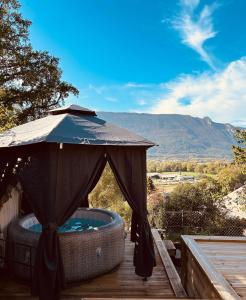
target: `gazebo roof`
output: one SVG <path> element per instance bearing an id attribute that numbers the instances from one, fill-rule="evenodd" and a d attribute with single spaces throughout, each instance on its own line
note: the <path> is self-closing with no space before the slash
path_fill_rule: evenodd
<path id="1" fill-rule="evenodd" d="M 13 128 L 0 134 L 0 148 L 7 147 L 28 145 L 42 142 L 57 143 L 79 144 L 98 145 L 133 146 L 140 146 L 151 147 L 155 145 L 154 143 L 136 134 L 105 121 L 97 117 L 95 111 L 90 110 L 76 105 L 69 105 L 71 106 L 62 107 L 57 109 L 51 110 L 49 115 L 45 117 Z"/>
<path id="2" fill-rule="evenodd" d="M 95 111 L 90 110 L 86 108 L 76 105 L 72 104 L 67 106 L 57 108 L 49 111 L 51 115 L 52 114 L 53 115 L 65 113 L 69 113 L 85 115 L 89 115 L 96 116 L 96 115 Z"/>

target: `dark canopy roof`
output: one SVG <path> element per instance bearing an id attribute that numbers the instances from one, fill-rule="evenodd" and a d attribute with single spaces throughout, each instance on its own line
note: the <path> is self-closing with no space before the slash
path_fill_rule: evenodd
<path id="1" fill-rule="evenodd" d="M 54 114 L 69 113 L 75 113 L 79 114 L 88 115 L 96 116 L 96 115 L 95 111 L 90 110 L 86 108 L 77 105 L 71 104 L 73 105 L 70 105 L 58 108 L 51 110 L 50 109 L 50 114 L 56 115 Z"/>
<path id="2" fill-rule="evenodd" d="M 151 147 L 155 145 L 154 143 L 136 134 L 107 122 L 97 117 L 95 112 L 76 105 L 68 106 L 52 110 L 48 116 L 13 128 L 0 134 L 0 148 L 15 146 L 19 146 L 43 142 L 49 142 L 75 144 L 104 145 L 127 146 L 140 146 Z"/>

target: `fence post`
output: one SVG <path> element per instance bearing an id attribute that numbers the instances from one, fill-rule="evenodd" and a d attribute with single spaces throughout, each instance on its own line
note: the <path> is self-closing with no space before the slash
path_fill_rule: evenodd
<path id="1" fill-rule="evenodd" d="M 183 231 L 184 224 L 183 220 L 184 221 L 183 209 L 181 212 L 181 219 L 182 229 Z"/>

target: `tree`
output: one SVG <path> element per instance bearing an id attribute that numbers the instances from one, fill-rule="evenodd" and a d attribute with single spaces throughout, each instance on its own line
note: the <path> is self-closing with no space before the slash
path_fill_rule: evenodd
<path id="1" fill-rule="evenodd" d="M 149 177 L 147 179 L 147 193 L 149 194 L 156 190 L 156 188 L 154 184 L 152 179 Z"/>
<path id="2" fill-rule="evenodd" d="M 170 194 L 165 203 L 165 229 L 167 233 L 171 234 L 172 238 L 178 238 L 182 234 L 198 234 L 196 233 L 210 234 L 219 230 L 226 217 L 227 211 L 221 196 L 221 187 L 215 179 L 207 178 L 193 184 L 184 183 L 177 186 Z"/>
<path id="3" fill-rule="evenodd" d="M 158 192 L 152 192 L 148 197 L 148 201 L 147 203 L 149 215 L 148 213 L 148 219 L 151 227 L 162 229 L 164 226 L 164 198 L 162 193 Z"/>
<path id="4" fill-rule="evenodd" d="M 2 105 L 0 103 L 0 132 L 7 130 L 15 126 L 17 122 L 16 117 L 16 116 L 13 111 L 6 108 Z"/>
<path id="5" fill-rule="evenodd" d="M 131 209 L 127 202 L 124 198 L 117 183 L 113 173 L 109 165 L 107 164 L 100 179 L 95 188 L 90 194 L 89 199 L 90 206 L 94 207 L 101 208 L 109 209 L 116 212 L 121 215 L 125 222 L 126 228 L 129 229 L 131 221 Z"/>
<path id="6" fill-rule="evenodd" d="M 6 110 L 3 114 L 9 113 L 13 115 L 16 124 L 20 124 L 33 119 L 41 117 L 48 109 L 59 106 L 70 93 L 77 95 L 79 91 L 70 84 L 61 80 L 62 72 L 58 65 L 60 60 L 45 51 L 34 51 L 29 40 L 29 29 L 31 22 L 22 18 L 22 16 L 19 11 L 20 5 L 17 0 L 0 0 L 0 102 L 1 108 Z M 1 127 L 9 127 L 7 120 L 3 119 Z"/>
<path id="7" fill-rule="evenodd" d="M 188 162 L 187 165 L 187 171 L 190 172 L 194 172 L 195 166 L 195 164 L 191 162 Z"/>
<path id="8" fill-rule="evenodd" d="M 204 171 L 205 165 L 203 164 L 197 164 L 195 167 L 194 171 L 197 173 L 204 173 Z"/>
<path id="9" fill-rule="evenodd" d="M 211 218 L 218 213 L 220 208 L 221 202 L 221 188 L 219 184 L 214 179 L 210 178 L 206 178 L 194 184 L 186 183 L 180 184 L 171 192 L 165 205 L 165 209 L 171 211 L 178 211 L 182 210 L 189 211 L 199 211 L 208 214 Z"/>
<path id="10" fill-rule="evenodd" d="M 244 185 L 246 181 L 246 172 L 244 175 L 243 170 L 243 169 L 241 165 L 231 165 L 224 168 L 218 173 L 217 178 L 218 181 L 222 188 L 222 191 L 224 195 L 225 195 Z"/>
<path id="11" fill-rule="evenodd" d="M 240 130 L 236 130 L 235 136 L 237 140 L 238 144 L 238 146 L 233 146 L 234 162 L 242 166 L 243 170 L 243 171 L 246 175 L 246 129 L 242 129 Z"/>

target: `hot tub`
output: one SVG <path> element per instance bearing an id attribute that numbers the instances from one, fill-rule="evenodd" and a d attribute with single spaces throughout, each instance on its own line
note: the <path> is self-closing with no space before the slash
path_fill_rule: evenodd
<path id="1" fill-rule="evenodd" d="M 58 230 L 66 282 L 85 280 L 108 272 L 114 268 L 122 262 L 124 257 L 124 223 L 121 217 L 117 214 L 108 210 L 79 208 L 64 226 Z M 28 265 L 34 266 L 36 250 L 41 228 L 35 216 L 31 214 L 11 223 L 8 229 L 8 239 L 10 242 L 8 246 L 8 255 L 11 262 L 11 270 L 21 279 L 28 280 L 31 278 L 33 269 Z"/>

